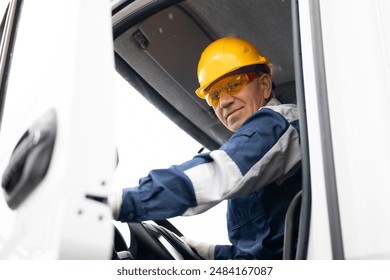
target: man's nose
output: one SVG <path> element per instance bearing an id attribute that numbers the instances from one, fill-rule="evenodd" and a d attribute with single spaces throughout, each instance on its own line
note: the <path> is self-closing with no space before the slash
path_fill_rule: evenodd
<path id="1" fill-rule="evenodd" d="M 220 100 L 219 105 L 221 108 L 224 108 L 228 106 L 233 103 L 235 99 L 234 98 L 233 96 L 225 92 L 221 92 L 219 96 Z"/>

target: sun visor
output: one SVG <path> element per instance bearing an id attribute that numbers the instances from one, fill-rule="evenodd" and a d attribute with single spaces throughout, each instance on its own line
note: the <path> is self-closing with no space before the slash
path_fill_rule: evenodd
<path id="1" fill-rule="evenodd" d="M 196 75 L 197 64 L 201 53 L 208 44 L 212 41 L 206 33 L 182 9 L 177 6 L 173 6 L 150 17 L 139 25 L 139 30 L 133 34 L 133 38 L 139 43 L 141 48 L 168 74 L 181 86 L 188 92 L 192 94 L 198 86 Z"/>
<path id="2" fill-rule="evenodd" d="M 211 108 L 207 105 L 206 101 L 197 97 L 195 91 L 199 86 L 196 73 L 199 59 L 203 50 L 214 40 L 181 6 L 175 5 L 160 11 L 152 15 L 130 28 L 115 40 L 115 50 L 121 57 L 148 84 L 137 88 L 145 97 L 194 138 L 211 150 L 217 148 L 232 135 L 220 122 Z M 132 83 L 138 86 L 140 81 L 138 80 Z M 155 91 L 146 90 L 149 85 Z M 208 138 L 213 139 L 203 141 Z"/>

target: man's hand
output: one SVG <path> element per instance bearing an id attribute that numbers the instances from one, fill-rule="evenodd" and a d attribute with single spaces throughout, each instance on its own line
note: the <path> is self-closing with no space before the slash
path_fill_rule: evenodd
<path id="1" fill-rule="evenodd" d="M 122 190 L 117 190 L 117 191 L 110 193 L 107 198 L 107 203 L 109 207 L 110 207 L 112 211 L 113 219 L 118 220 L 120 212 L 120 210 L 122 202 Z"/>
<path id="2" fill-rule="evenodd" d="M 214 255 L 215 245 L 210 244 L 202 242 L 196 241 L 195 241 L 184 236 L 182 236 L 183 241 L 186 243 L 193 249 L 204 259 L 208 260 L 212 260 L 214 259 Z"/>

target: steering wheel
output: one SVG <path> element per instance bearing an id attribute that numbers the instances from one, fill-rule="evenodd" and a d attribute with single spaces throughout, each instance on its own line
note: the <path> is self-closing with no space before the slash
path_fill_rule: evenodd
<path id="1" fill-rule="evenodd" d="M 180 237 L 183 236 L 168 220 L 159 220 L 152 223 L 148 222 L 136 223 L 127 223 L 130 231 L 130 245 L 129 249 L 124 239 L 116 228 L 114 246 L 113 259 L 126 259 L 149 260 L 166 260 L 185 259 L 198 260 L 202 259 L 199 255 L 190 248 Z"/>
<path id="2" fill-rule="evenodd" d="M 114 224 L 114 241 L 111 259 L 114 260 L 127 260 L 134 259 L 133 255 L 130 252 L 126 242 L 122 235 L 116 226 Z"/>

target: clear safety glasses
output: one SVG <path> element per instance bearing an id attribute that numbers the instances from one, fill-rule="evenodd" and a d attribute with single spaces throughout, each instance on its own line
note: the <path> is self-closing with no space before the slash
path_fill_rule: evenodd
<path id="1" fill-rule="evenodd" d="M 220 94 L 223 92 L 232 95 L 239 93 L 246 85 L 255 79 L 259 75 L 252 73 L 248 73 L 244 74 L 240 74 L 228 77 L 220 81 L 214 85 L 208 90 L 206 92 L 205 98 L 207 102 L 210 106 L 217 106 L 220 101 Z"/>

